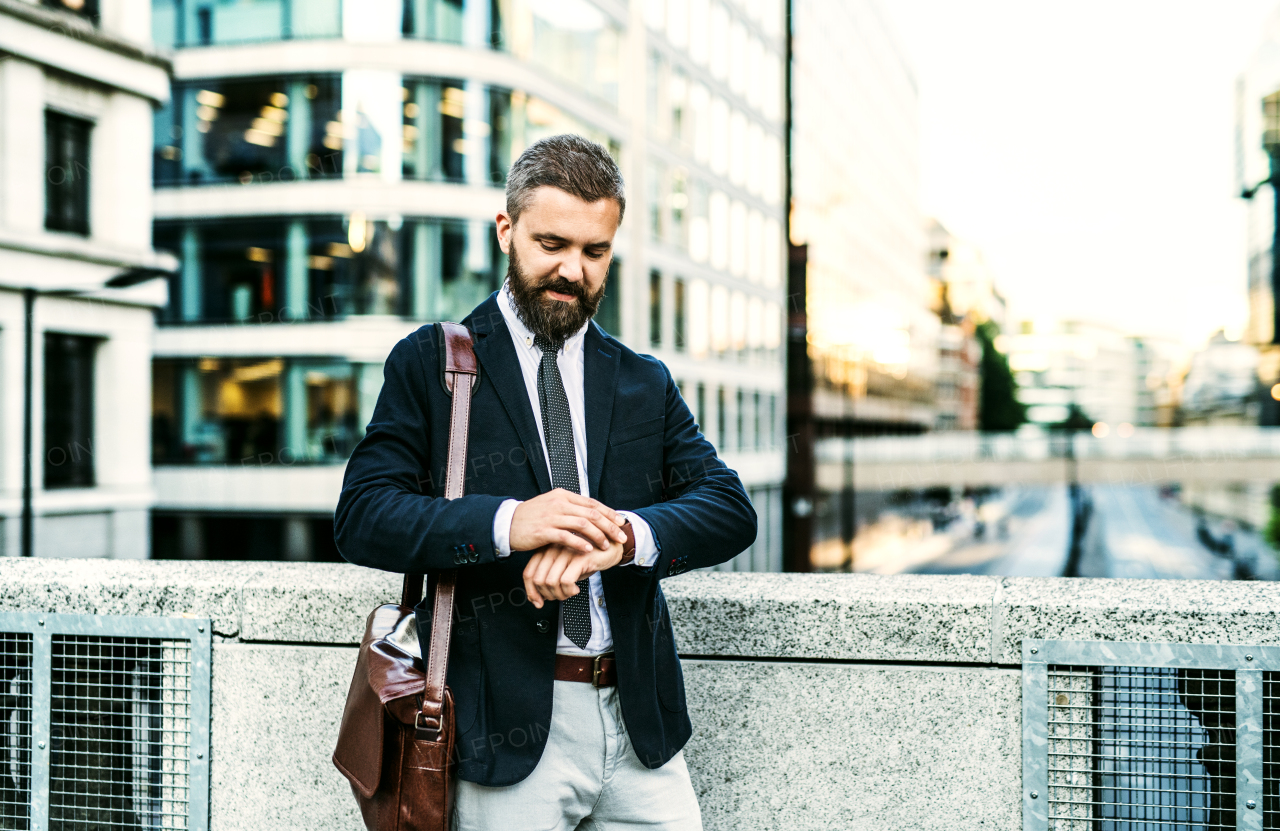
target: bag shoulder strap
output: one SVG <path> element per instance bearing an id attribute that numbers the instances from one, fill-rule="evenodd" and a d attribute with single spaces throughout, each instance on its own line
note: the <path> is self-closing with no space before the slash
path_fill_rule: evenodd
<path id="1" fill-rule="evenodd" d="M 463 495 L 470 412 L 473 387 L 479 371 L 470 331 L 459 323 L 435 323 L 435 332 L 441 343 L 445 387 L 451 394 L 450 428 L 445 481 L 445 499 L 456 499 Z M 426 678 L 421 711 L 416 721 L 419 736 L 435 741 L 443 725 L 444 693 L 453 618 L 453 603 L 456 569 L 439 572 L 435 580 L 429 649 L 426 658 Z M 402 605 L 413 608 L 422 597 L 424 574 L 406 574 L 402 595 Z"/>

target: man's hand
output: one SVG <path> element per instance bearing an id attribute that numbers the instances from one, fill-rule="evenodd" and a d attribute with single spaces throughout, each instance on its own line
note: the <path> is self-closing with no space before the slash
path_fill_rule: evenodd
<path id="1" fill-rule="evenodd" d="M 542 608 L 546 600 L 564 600 L 578 593 L 577 581 L 621 563 L 624 542 L 618 541 L 611 544 L 607 550 L 592 549 L 586 554 L 576 549 L 557 545 L 550 545 L 534 554 L 524 569 L 523 580 L 527 596 L 536 608 Z"/>
<path id="2" fill-rule="evenodd" d="M 620 528 L 625 519 L 615 511 L 597 500 L 558 488 L 520 503 L 512 517 L 510 536 L 510 548 L 514 551 L 526 551 L 552 546 L 557 546 L 584 554 L 595 550 L 604 551 L 625 541 L 625 532 Z"/>

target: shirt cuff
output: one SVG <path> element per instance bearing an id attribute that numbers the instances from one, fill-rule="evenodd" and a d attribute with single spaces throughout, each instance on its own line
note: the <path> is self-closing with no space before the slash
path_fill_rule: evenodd
<path id="1" fill-rule="evenodd" d="M 656 562 L 659 552 L 655 536 L 647 522 L 638 515 L 629 511 L 618 511 L 619 514 L 628 519 L 632 526 L 635 540 L 635 556 L 629 565 L 647 569 Z"/>
<path id="2" fill-rule="evenodd" d="M 505 558 L 511 555 L 510 539 L 511 527 L 515 510 L 521 504 L 520 500 L 508 499 L 501 503 L 494 515 L 493 530 L 493 537 L 494 553 L 497 558 Z"/>

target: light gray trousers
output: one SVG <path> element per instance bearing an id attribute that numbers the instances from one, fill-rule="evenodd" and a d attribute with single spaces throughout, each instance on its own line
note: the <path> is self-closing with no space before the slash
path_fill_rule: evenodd
<path id="1" fill-rule="evenodd" d="M 458 780 L 454 821 L 455 831 L 612 831 L 616 829 L 652 829 L 656 831 L 702 831 L 700 812 L 682 752 L 658 769 L 644 768 L 634 751 L 623 723 L 616 687 L 595 688 L 583 682 L 555 681 L 552 720 L 545 750 L 533 772 L 523 781 L 507 787 L 488 787 Z"/>

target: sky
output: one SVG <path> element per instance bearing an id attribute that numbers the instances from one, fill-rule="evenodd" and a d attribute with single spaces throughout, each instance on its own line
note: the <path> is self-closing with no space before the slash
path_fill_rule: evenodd
<path id="1" fill-rule="evenodd" d="M 1234 132 L 1236 79 L 1260 40 L 1264 22 L 1280 5 L 1276 0 L 1082 0 L 1068 4 L 1025 0 L 880 0 L 881 8 L 915 72 L 920 95 L 922 208 L 954 232 L 982 249 L 1011 308 L 1011 321 L 1034 320 L 1038 329 L 1056 319 L 1086 319 L 1111 324 L 1131 333 L 1173 337 L 1195 347 L 1220 327 L 1237 337 L 1246 320 L 1245 212 L 1237 193 Z"/>

